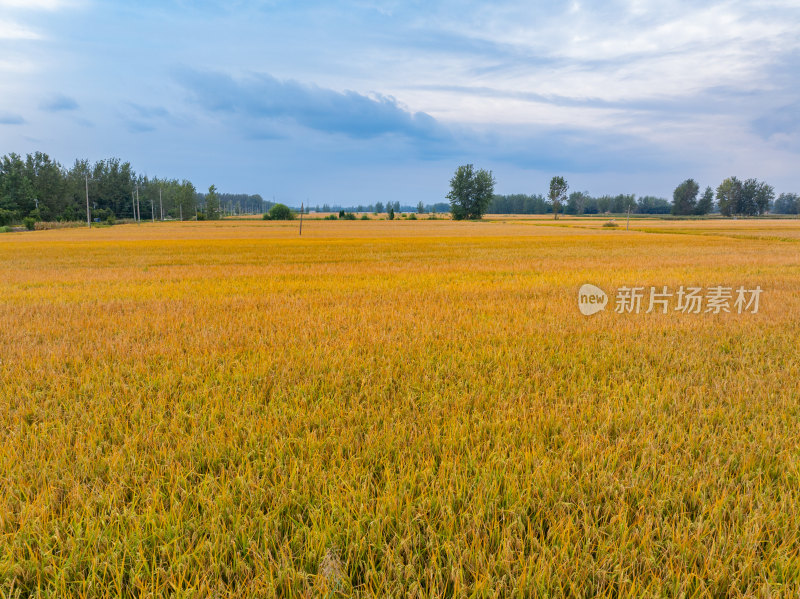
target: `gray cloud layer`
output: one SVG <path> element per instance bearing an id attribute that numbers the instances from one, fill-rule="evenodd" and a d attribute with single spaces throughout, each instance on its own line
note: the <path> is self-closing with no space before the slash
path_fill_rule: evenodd
<path id="1" fill-rule="evenodd" d="M 432 117 L 422 112 L 412 112 L 400 106 L 394 98 L 377 94 L 369 96 L 350 91 L 341 92 L 291 80 L 282 81 L 268 74 L 256 74 L 238 81 L 222 73 L 185 69 L 177 72 L 176 77 L 199 105 L 212 112 L 234 115 L 245 120 L 279 121 L 288 119 L 301 126 L 327 133 L 338 133 L 354 138 L 367 139 L 389 134 L 399 135 L 407 138 L 433 140 L 442 136 L 443 131 Z"/>

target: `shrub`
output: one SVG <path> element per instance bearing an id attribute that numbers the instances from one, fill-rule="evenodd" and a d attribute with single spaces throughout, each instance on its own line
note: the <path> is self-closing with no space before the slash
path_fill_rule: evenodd
<path id="1" fill-rule="evenodd" d="M 417 218 L 416 214 L 412 213 L 408 216 L 409 221 L 410 220 L 417 220 Z"/>
<path id="2" fill-rule="evenodd" d="M 361 217 L 361 220 L 370 220 L 370 219 L 367 214 L 363 214 Z"/>
<path id="3" fill-rule="evenodd" d="M 28 231 L 33 231 L 35 228 L 35 224 L 36 222 L 34 218 L 29 216 L 23 219 L 23 223 L 25 227 Z"/>
<path id="4" fill-rule="evenodd" d="M 605 228 L 616 228 L 619 226 L 618 225 L 614 220 L 610 220 L 608 221 L 602 225 Z"/>
<path id="5" fill-rule="evenodd" d="M 338 219 L 337 215 L 333 214 L 331 214 L 327 216 L 322 220 L 338 220 Z"/>
<path id="6" fill-rule="evenodd" d="M 286 205 L 279 203 L 272 206 L 264 216 L 264 220 L 293 220 L 295 217 L 295 213 Z"/>
<path id="7" fill-rule="evenodd" d="M 196 218 L 197 221 L 203 221 L 207 220 L 206 214 L 203 212 L 198 212 Z M 265 213 L 264 217 L 266 218 L 267 215 Z"/>

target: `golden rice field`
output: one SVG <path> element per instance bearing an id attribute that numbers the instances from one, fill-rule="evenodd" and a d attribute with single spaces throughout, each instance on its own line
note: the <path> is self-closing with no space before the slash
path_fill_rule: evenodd
<path id="1" fill-rule="evenodd" d="M 418 221 L 306 221 L 301 239 L 296 224 L 249 220 L 139 225 L 0 234 L 0 597 L 787 597 L 800 595 L 800 221 L 631 221 L 631 231 L 601 229 L 602 220 L 491 219 L 484 222 Z M 610 291 L 623 286 L 762 287 L 759 313 L 616 313 L 613 305 L 589 318 L 578 312 L 577 289 L 586 282 Z"/>

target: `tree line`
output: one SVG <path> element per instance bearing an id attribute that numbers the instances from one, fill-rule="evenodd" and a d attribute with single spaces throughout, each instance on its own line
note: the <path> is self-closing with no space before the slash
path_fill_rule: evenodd
<path id="1" fill-rule="evenodd" d="M 210 219 L 219 218 L 227 216 L 264 214 L 276 203 L 269 201 L 265 201 L 260 194 L 245 194 L 223 193 L 217 192 L 214 185 L 214 195 L 211 199 L 210 211 L 208 207 L 209 193 L 197 193 L 198 210 Z"/>
<path id="2" fill-rule="evenodd" d="M 7 225 L 28 218 L 38 221 L 84 221 L 88 219 L 92 221 L 112 221 L 116 219 L 137 219 L 187 218 L 195 216 L 197 206 L 195 186 L 188 180 L 166 179 L 137 174 L 129 163 L 114 157 L 92 163 L 84 159 L 78 159 L 68 169 L 42 152 L 36 152 L 24 158 L 15 153 L 4 155 L 0 161 L 0 225 Z"/>
<path id="3" fill-rule="evenodd" d="M 625 213 L 630 208 L 632 212 L 643 214 L 669 214 L 671 210 L 671 203 L 665 199 L 651 196 L 645 196 L 638 198 L 633 194 L 606 195 L 594 197 L 587 192 L 576 191 L 569 194 L 566 200 L 561 207 L 560 212 L 571 215 L 585 215 L 608 213 Z M 553 207 L 551 201 L 540 194 L 531 195 L 521 194 L 499 195 L 495 194 L 487 209 L 487 213 L 494 214 L 549 214 L 553 212 Z"/>
<path id="4" fill-rule="evenodd" d="M 782 214 L 800 214 L 800 196 L 792 193 L 782 193 L 776 200 L 774 188 L 765 182 L 754 179 L 739 180 L 735 177 L 726 178 L 715 190 L 707 186 L 701 196 L 699 184 L 693 179 L 686 179 L 675 188 L 671 202 L 666 199 L 652 196 L 637 197 L 633 194 L 593 197 L 586 192 L 573 192 L 569 194 L 568 182 L 561 176 L 551 178 L 548 196 L 519 194 L 503 195 L 494 194 L 495 179 L 491 171 L 476 168 L 471 164 L 459 166 L 450 181 L 450 191 L 446 196 L 450 203 L 450 210 L 454 219 L 478 219 L 485 213 L 498 214 L 553 214 L 556 219 L 560 213 L 576 215 L 609 213 L 694 215 L 702 216 L 717 211 L 724 216 L 756 216 L 771 212 Z"/>
<path id="5" fill-rule="evenodd" d="M 209 194 L 198 194 L 192 181 L 152 177 L 136 173 L 129 162 L 116 158 L 111 158 L 94 162 L 79 159 L 68 169 L 41 151 L 23 157 L 13 152 L 0 158 L 0 227 L 25 220 L 40 221 L 96 221 L 113 222 L 117 219 L 153 220 L 219 218 L 226 215 L 262 213 L 272 205 L 257 195 L 216 193 L 209 203 Z"/>
<path id="6" fill-rule="evenodd" d="M 687 179 L 675 188 L 672 200 L 653 196 L 638 197 L 634 194 L 606 195 L 595 197 L 584 191 L 576 191 L 569 194 L 559 206 L 557 212 L 572 215 L 586 215 L 610 213 L 693 215 L 700 216 L 713 213 L 719 213 L 724 216 L 758 216 L 769 212 L 775 214 L 800 214 L 800 195 L 792 193 L 782 193 L 776 199 L 774 188 L 765 182 L 754 179 L 739 180 L 736 176 L 725 179 L 715 190 L 708 185 L 701 194 L 699 185 L 694 179 Z M 554 212 L 554 206 L 549 196 L 520 194 L 500 195 L 494 194 L 486 209 L 488 214 L 549 214 Z"/>

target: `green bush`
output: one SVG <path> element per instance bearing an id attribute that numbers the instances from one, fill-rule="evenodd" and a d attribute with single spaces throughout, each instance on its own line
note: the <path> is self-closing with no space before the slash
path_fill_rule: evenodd
<path id="1" fill-rule="evenodd" d="M 11 232 L 11 228 L 8 226 L 0 226 L 0 233 L 6 233 Z"/>
<path id="2" fill-rule="evenodd" d="M 322 220 L 338 220 L 338 219 L 337 215 L 333 214 L 331 214 L 327 216 Z"/>
<path id="3" fill-rule="evenodd" d="M 605 228 L 616 228 L 619 226 L 618 225 L 615 221 L 611 220 L 609 221 L 608 221 L 602 225 Z"/>
<path id="4" fill-rule="evenodd" d="M 412 213 L 411 213 L 408 218 L 410 220 L 417 220 L 417 218 L 416 214 Z"/>
<path id="5" fill-rule="evenodd" d="M 198 212 L 196 218 L 197 221 L 203 221 L 207 220 L 206 214 L 203 212 Z M 266 219 L 266 214 L 264 216 Z"/>
<path id="6" fill-rule="evenodd" d="M 370 220 L 370 219 L 367 214 L 363 214 L 360 220 Z"/>
<path id="7" fill-rule="evenodd" d="M 264 220 L 293 220 L 295 217 L 295 213 L 286 205 L 278 203 L 272 206 L 269 210 L 263 217 Z"/>
<path id="8" fill-rule="evenodd" d="M 26 217 L 23 219 L 23 223 L 25 227 L 28 231 L 32 231 L 35 229 L 35 225 L 36 221 L 33 217 Z"/>

